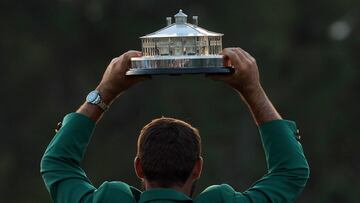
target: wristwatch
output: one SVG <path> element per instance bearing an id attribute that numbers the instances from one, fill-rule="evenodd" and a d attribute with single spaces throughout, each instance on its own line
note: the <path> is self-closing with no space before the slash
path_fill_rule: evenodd
<path id="1" fill-rule="evenodd" d="M 97 105 L 99 107 L 104 111 L 106 111 L 109 107 L 108 105 L 104 103 L 100 95 L 99 91 L 95 90 L 92 91 L 88 94 L 86 98 L 86 102 L 90 103 L 91 104 Z"/>

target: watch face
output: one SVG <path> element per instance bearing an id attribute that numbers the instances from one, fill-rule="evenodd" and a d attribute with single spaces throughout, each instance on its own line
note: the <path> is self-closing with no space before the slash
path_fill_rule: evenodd
<path id="1" fill-rule="evenodd" d="M 95 103 L 99 96 L 98 92 L 97 91 L 93 91 L 89 93 L 86 99 L 87 102 L 91 103 Z"/>

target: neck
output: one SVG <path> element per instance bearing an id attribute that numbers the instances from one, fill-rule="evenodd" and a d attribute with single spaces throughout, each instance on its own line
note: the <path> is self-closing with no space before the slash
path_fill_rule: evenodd
<path id="1" fill-rule="evenodd" d="M 150 182 L 145 180 L 143 182 L 144 189 L 146 190 L 158 188 L 163 188 L 172 189 L 179 192 L 183 193 L 190 197 L 191 197 L 194 189 L 193 186 L 195 184 L 191 183 L 190 185 L 189 181 L 186 181 L 184 185 L 182 186 L 175 185 L 170 187 L 163 187 L 158 184 L 154 182 Z"/>

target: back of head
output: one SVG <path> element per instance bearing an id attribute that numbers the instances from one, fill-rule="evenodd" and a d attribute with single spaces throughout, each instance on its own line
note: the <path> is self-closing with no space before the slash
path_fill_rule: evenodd
<path id="1" fill-rule="evenodd" d="M 176 119 L 163 117 L 154 120 L 145 126 L 141 131 L 138 141 L 138 147 L 137 156 L 140 160 L 141 166 L 146 180 L 157 184 L 158 186 L 163 187 L 182 186 L 186 181 L 190 175 L 194 167 L 196 160 L 198 160 L 201 154 L 201 142 L 198 130 L 186 122 Z"/>

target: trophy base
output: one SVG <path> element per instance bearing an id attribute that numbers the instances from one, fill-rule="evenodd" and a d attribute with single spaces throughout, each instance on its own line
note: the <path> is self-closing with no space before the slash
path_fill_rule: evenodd
<path id="1" fill-rule="evenodd" d="M 131 69 L 125 73 L 127 74 L 125 75 L 134 75 L 132 76 L 139 75 L 172 75 L 193 74 L 206 74 L 210 73 L 223 74 L 229 74 L 233 72 L 232 68 L 228 67 L 189 67 L 185 68 L 143 68 Z"/>
<path id="2" fill-rule="evenodd" d="M 228 67 L 224 67 L 224 61 L 223 56 L 219 55 L 208 55 L 204 56 L 192 55 L 187 55 L 183 56 L 148 56 L 131 58 L 131 67 L 129 71 L 127 71 L 126 75 L 162 75 L 167 74 L 172 75 L 191 74 L 212 73 L 216 73 L 225 74 L 232 73 L 232 69 Z"/>

